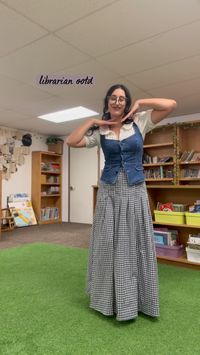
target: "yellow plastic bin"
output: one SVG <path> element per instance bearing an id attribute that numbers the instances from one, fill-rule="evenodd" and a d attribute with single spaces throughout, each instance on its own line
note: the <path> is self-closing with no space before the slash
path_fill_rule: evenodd
<path id="1" fill-rule="evenodd" d="M 173 224 L 185 224 L 185 213 L 183 212 L 163 211 L 154 210 L 155 220 L 156 222 L 160 222 L 164 224 L 172 223 Z"/>
<path id="2" fill-rule="evenodd" d="M 200 213 L 197 213 L 185 212 L 186 220 L 186 224 L 191 225 L 195 225 L 200 226 Z"/>

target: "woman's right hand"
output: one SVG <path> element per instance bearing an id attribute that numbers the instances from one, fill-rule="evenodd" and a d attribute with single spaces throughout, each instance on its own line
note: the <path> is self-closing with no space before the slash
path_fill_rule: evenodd
<path id="1" fill-rule="evenodd" d="M 95 126 L 94 125 L 101 127 L 102 126 L 109 125 L 113 125 L 117 124 L 117 122 L 112 120 L 95 119 L 94 119 L 93 118 L 91 126 Z"/>
<path id="2" fill-rule="evenodd" d="M 86 121 L 80 126 L 75 129 L 68 137 L 66 141 L 67 144 L 72 147 L 85 147 L 85 141 L 84 136 L 88 130 L 92 129 L 92 127 L 96 125 L 97 126 L 99 127 L 109 125 L 114 125 L 118 122 L 115 122 L 111 120 L 105 120 L 99 119 L 93 118 L 95 119 L 90 119 Z"/>

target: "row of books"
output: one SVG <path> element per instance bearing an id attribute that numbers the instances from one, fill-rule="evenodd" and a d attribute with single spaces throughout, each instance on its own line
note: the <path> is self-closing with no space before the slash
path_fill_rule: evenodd
<path id="1" fill-rule="evenodd" d="M 41 194 L 42 196 L 54 194 L 59 194 L 60 190 L 59 191 L 59 186 L 50 186 L 47 190 L 43 191 L 41 191 Z"/>
<path id="2" fill-rule="evenodd" d="M 60 172 L 60 165 L 59 163 L 49 162 L 41 162 L 41 171 L 54 172 Z"/>
<path id="3" fill-rule="evenodd" d="M 200 250 L 200 233 L 198 234 L 189 234 L 189 236 L 187 244 L 189 249 L 196 249 Z"/>
<path id="4" fill-rule="evenodd" d="M 176 230 L 168 230 L 168 228 L 155 228 L 154 226 L 154 240 L 156 245 L 163 245 L 172 246 L 176 246 L 180 244 L 179 240 L 178 231 Z"/>
<path id="5" fill-rule="evenodd" d="M 181 172 L 181 177 L 184 178 L 200 178 L 200 168 L 184 168 L 186 169 L 182 169 Z"/>
<path id="6" fill-rule="evenodd" d="M 146 164 L 153 164 L 160 163 L 173 162 L 173 157 L 171 156 L 166 156 L 160 157 L 156 156 L 152 156 L 146 153 L 144 153 L 143 156 L 143 163 Z"/>
<path id="7" fill-rule="evenodd" d="M 172 168 L 160 166 L 155 168 L 147 169 L 144 170 L 144 174 L 146 179 L 150 179 L 154 178 L 156 179 L 169 178 L 173 178 L 174 175 L 173 170 Z"/>
<path id="8" fill-rule="evenodd" d="M 41 220 L 46 221 L 46 220 L 50 220 L 55 219 L 53 220 L 59 219 L 59 208 L 55 207 L 44 207 L 46 208 L 41 208 Z"/>
<path id="9" fill-rule="evenodd" d="M 195 150 L 191 150 L 189 151 L 185 151 L 181 154 L 180 159 L 181 162 L 200 162 L 200 152 L 195 152 Z"/>
<path id="10" fill-rule="evenodd" d="M 51 176 L 49 176 L 46 178 L 46 182 L 49 183 L 60 183 L 60 177 L 55 175 Z"/>

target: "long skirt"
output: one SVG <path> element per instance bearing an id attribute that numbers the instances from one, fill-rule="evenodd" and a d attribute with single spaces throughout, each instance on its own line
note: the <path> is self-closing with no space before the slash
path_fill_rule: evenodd
<path id="1" fill-rule="evenodd" d="M 157 265 L 153 235 L 153 228 L 145 182 L 138 184 L 129 186 L 124 171 L 119 172 L 116 184 L 112 185 L 101 182 L 98 190 L 96 207 L 93 224 L 90 242 L 87 281 L 87 292 L 90 297 L 90 307 L 100 312 L 105 315 L 116 315 L 116 319 L 120 321 L 137 318 L 139 312 L 155 317 L 159 316 L 158 278 L 157 273 Z"/>

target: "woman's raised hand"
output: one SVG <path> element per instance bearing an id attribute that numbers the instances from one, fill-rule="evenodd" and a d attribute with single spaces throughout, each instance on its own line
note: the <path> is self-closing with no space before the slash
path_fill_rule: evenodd
<path id="1" fill-rule="evenodd" d="M 113 125 L 117 124 L 117 122 L 111 119 L 110 120 L 94 119 L 93 120 L 93 125 L 102 126 L 109 125 Z"/>
<path id="2" fill-rule="evenodd" d="M 139 106 L 140 107 L 138 102 L 136 100 L 133 106 L 129 112 L 126 116 L 122 118 L 121 122 L 125 121 L 127 118 L 133 119 L 134 114 L 139 110 Z"/>

